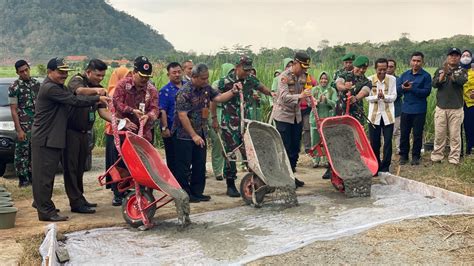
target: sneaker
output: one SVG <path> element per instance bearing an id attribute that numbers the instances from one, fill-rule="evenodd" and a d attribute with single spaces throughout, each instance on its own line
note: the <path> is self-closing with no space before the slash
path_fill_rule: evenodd
<path id="1" fill-rule="evenodd" d="M 400 157 L 399 164 L 402 165 L 406 165 L 408 162 L 408 158 L 404 157 Z"/>
<path id="2" fill-rule="evenodd" d="M 416 158 L 412 158 L 411 165 L 420 165 L 421 159 L 419 158 L 414 157 Z"/>

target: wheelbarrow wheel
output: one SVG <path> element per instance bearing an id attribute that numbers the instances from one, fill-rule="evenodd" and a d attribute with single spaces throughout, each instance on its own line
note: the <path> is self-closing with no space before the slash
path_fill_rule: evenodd
<path id="1" fill-rule="evenodd" d="M 125 199 L 122 204 L 122 212 L 124 220 L 131 226 L 135 228 L 143 225 L 142 217 L 139 210 L 138 206 L 138 202 L 135 191 L 131 191 L 133 192 L 128 193 Z M 154 197 L 151 192 L 151 191 L 143 191 L 142 194 L 141 203 L 143 209 L 145 207 L 156 199 Z M 156 205 L 151 205 L 145 212 L 146 216 L 150 221 L 154 217 L 156 210 Z"/>
<path id="2" fill-rule="evenodd" d="M 240 188 L 241 196 L 246 205 L 250 205 L 253 203 L 252 199 L 252 195 L 254 187 L 257 191 L 260 187 L 265 186 L 265 183 L 257 176 L 253 173 L 247 173 L 242 179 L 241 183 L 240 184 Z M 263 202 L 263 200 L 265 193 L 257 193 L 256 198 L 257 204 L 259 204 Z"/>

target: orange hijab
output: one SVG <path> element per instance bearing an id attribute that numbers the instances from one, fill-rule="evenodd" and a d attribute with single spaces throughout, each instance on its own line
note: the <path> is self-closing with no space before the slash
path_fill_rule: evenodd
<path id="1" fill-rule="evenodd" d="M 107 89 L 108 93 L 109 96 L 113 96 L 115 89 L 116 86 L 120 80 L 127 76 L 131 75 L 131 71 L 125 67 L 123 66 L 122 66 L 114 70 L 110 77 Z M 105 133 L 109 135 L 112 135 L 112 128 L 110 123 L 106 121 L 105 129 Z"/>

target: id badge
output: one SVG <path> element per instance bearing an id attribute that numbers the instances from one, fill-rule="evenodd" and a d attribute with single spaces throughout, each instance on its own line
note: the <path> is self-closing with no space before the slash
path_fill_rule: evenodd
<path id="1" fill-rule="evenodd" d="M 93 122 L 95 121 L 95 111 L 91 110 L 88 112 L 88 121 L 92 123 Z"/>
<path id="2" fill-rule="evenodd" d="M 209 108 L 202 108 L 202 118 L 204 119 L 208 119 L 209 113 Z"/>

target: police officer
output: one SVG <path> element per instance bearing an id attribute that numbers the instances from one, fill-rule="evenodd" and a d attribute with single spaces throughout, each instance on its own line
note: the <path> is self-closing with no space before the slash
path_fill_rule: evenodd
<path id="1" fill-rule="evenodd" d="M 75 95 L 64 86 L 69 71 L 71 70 L 63 58 L 55 58 L 50 60 L 47 65 L 48 73 L 47 77 L 44 81 L 39 90 L 36 103 L 35 110 L 36 111 L 32 128 L 32 164 L 34 204 L 37 208 L 39 221 L 66 221 L 69 217 L 59 215 L 55 206 L 51 199 L 53 190 L 55 172 L 66 144 L 66 131 L 68 115 L 70 106 L 81 107 L 93 106 L 100 101 L 105 104 L 109 101 L 108 97 L 96 95 L 92 96 Z"/>
<path id="2" fill-rule="evenodd" d="M 252 59 L 246 56 L 241 56 L 236 63 L 234 70 L 229 73 L 226 77 L 220 79 L 218 86 L 219 91 L 222 93 L 232 90 L 235 84 L 241 84 L 243 96 L 245 102 L 244 107 L 245 117 L 250 117 L 251 112 L 251 103 L 257 90 L 266 95 L 271 95 L 270 90 L 263 85 L 255 76 L 250 74 L 252 68 Z M 241 122 L 242 116 L 240 112 L 240 97 L 235 97 L 222 104 L 223 107 L 221 123 L 221 134 L 226 154 L 238 148 L 243 158 L 246 158 L 241 132 Z M 235 185 L 235 180 L 237 177 L 236 163 L 229 161 L 224 166 L 224 177 L 227 183 L 227 190 L 226 194 L 231 197 L 239 197 L 240 195 Z"/>
<path id="3" fill-rule="evenodd" d="M 279 77 L 277 98 L 273 106 L 273 119 L 275 120 L 276 128 L 279 132 L 282 138 L 293 172 L 295 172 L 300 150 L 302 133 L 302 119 L 300 105 L 300 100 L 311 96 L 311 90 L 305 90 L 306 79 L 307 77 L 306 70 L 310 65 L 310 58 L 306 52 L 301 51 L 295 54 L 293 65 L 288 69 L 282 72 Z M 296 186 L 300 187 L 304 185 L 302 181 L 295 179 Z"/>
<path id="4" fill-rule="evenodd" d="M 17 134 L 17 138 L 15 148 L 15 157 L 14 162 L 16 173 L 19 179 L 19 186 L 24 187 L 28 186 L 32 180 L 31 165 L 31 128 L 33 121 L 35 110 L 35 101 L 40 85 L 38 81 L 30 76 L 30 65 L 24 60 L 18 60 L 15 64 L 16 72 L 19 77 L 9 88 L 9 102 L 13 120 Z"/>

